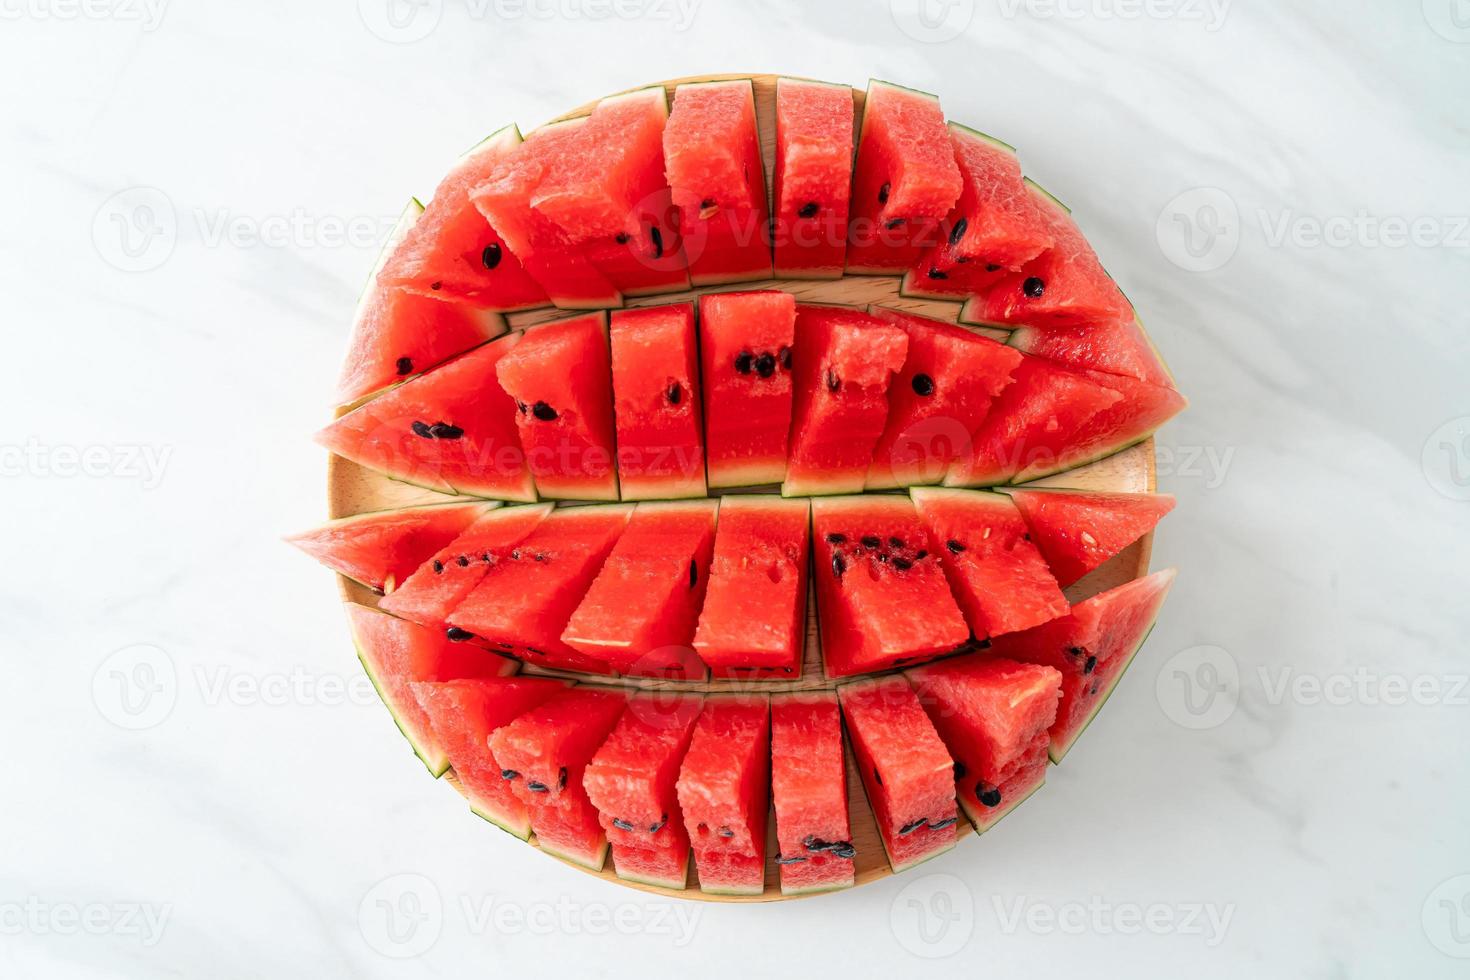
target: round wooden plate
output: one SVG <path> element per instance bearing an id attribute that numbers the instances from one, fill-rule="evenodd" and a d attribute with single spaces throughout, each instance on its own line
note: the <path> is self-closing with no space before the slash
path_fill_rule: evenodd
<path id="1" fill-rule="evenodd" d="M 959 303 L 900 297 L 898 277 L 849 276 L 836 280 L 766 280 L 629 299 L 629 307 L 657 305 L 687 300 L 705 292 L 780 288 L 793 294 L 799 302 L 866 306 L 873 303 L 955 323 Z M 451 501 L 457 498 L 392 480 L 333 454 L 328 464 L 328 506 L 331 519 L 417 504 Z M 579 675 L 527 666 L 523 671 L 641 689 L 675 689 L 688 691 L 757 690 L 766 693 L 832 689 L 837 682 L 824 677 L 817 640 L 814 601 L 810 596 L 805 662 L 800 677 L 775 681 L 744 682 L 722 681 L 692 682 Z M 1088 490 L 1152 492 L 1156 486 L 1154 442 L 1150 439 L 1110 457 L 1030 484 Z M 889 877 L 892 873 L 849 749 L 847 775 L 852 839 L 856 847 L 856 885 Z M 751 896 L 707 895 L 699 890 L 693 861 L 687 890 L 676 890 L 630 882 L 616 876 L 610 856 L 601 872 L 562 862 L 627 887 L 671 897 L 720 902 L 774 901 L 806 896 L 784 896 L 780 890 L 774 816 L 769 815 L 765 892 Z M 1073 603 L 1148 573 L 1153 537 L 1151 533 L 1065 591 Z M 757 115 L 768 180 L 774 165 L 774 104 L 777 75 L 704 75 L 662 82 L 672 98 L 674 87 L 685 82 L 748 78 L 754 82 Z M 553 308 L 508 315 L 508 327 L 512 330 L 575 314 Z M 342 599 L 376 607 L 378 595 L 339 574 L 338 585 Z M 557 118 L 564 119 L 589 114 L 595 101 Z M 974 328 L 977 333 L 1003 339 L 1006 331 Z M 957 832 L 962 840 L 973 832 L 962 817 Z M 864 92 L 853 89 L 855 107 L 861 111 Z M 445 781 L 458 787 L 451 770 Z"/>

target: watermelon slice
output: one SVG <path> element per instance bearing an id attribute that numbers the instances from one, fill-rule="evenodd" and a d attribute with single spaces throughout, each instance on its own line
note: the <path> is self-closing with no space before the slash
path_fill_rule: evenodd
<path id="1" fill-rule="evenodd" d="M 840 677 L 901 666 L 950 652 L 965 643 L 971 635 L 946 583 L 939 556 L 930 546 L 927 532 L 907 497 L 873 495 L 817 499 L 812 502 L 815 579 L 824 664 L 828 677 Z"/>
<path id="2" fill-rule="evenodd" d="M 873 79 L 869 85 L 865 101 L 854 174 L 846 268 L 850 274 L 899 274 L 912 267 L 920 253 L 944 240 L 941 222 L 956 204 L 964 184 L 954 156 L 938 97 Z"/>
<path id="3" fill-rule="evenodd" d="M 849 86 L 783 77 L 776 84 L 776 155 L 774 185 L 774 253 L 775 275 L 780 278 L 834 279 L 843 276 L 853 160 L 854 103 Z"/>
<path id="4" fill-rule="evenodd" d="M 442 180 L 422 216 L 393 251 L 377 280 L 385 288 L 402 288 L 418 294 L 462 301 L 488 309 L 507 312 L 551 305 L 545 291 L 532 279 L 508 245 L 470 201 L 469 191 L 484 180 L 523 140 L 514 124 L 496 132 L 465 154 Z"/>
<path id="5" fill-rule="evenodd" d="M 753 87 L 748 78 L 726 81 L 682 84 L 676 88 L 673 110 L 664 133 L 665 173 L 681 218 L 681 236 L 693 285 L 701 286 L 768 278 L 772 275 L 772 259 L 767 227 L 769 218 L 764 169 L 757 131 Z"/>
<path id="6" fill-rule="evenodd" d="M 1165 494 L 1080 492 L 1037 490 L 1016 490 L 1010 494 L 1024 518 L 1034 541 L 1062 586 L 1070 585 L 1150 532 L 1175 505 L 1174 496 Z"/>
<path id="7" fill-rule="evenodd" d="M 867 490 L 940 483 L 953 459 L 970 454 L 971 441 L 995 399 L 1008 384 L 1021 357 L 1003 345 L 958 326 L 875 306 L 870 313 L 903 329 L 908 337 L 907 355 L 902 369 L 891 385 L 887 422 L 874 450 L 866 482 Z"/>
<path id="8" fill-rule="evenodd" d="M 615 311 L 611 317 L 611 355 L 619 482 L 623 500 L 700 497 L 706 494 L 703 440 L 701 432 L 699 370 L 693 304 L 684 304 Z"/>
<path id="9" fill-rule="evenodd" d="M 910 492 L 917 511 L 929 529 L 929 547 L 940 556 L 951 587 L 977 640 L 1032 627 L 1067 614 L 1069 606 L 1057 581 L 1029 535 L 1027 525 L 1015 504 L 1005 495 L 982 491 L 916 488 Z"/>
<path id="10" fill-rule="evenodd" d="M 1173 379 L 1148 340 L 1136 318 L 1131 316 L 1127 319 L 1082 326 L 1017 327 L 1007 339 L 1007 344 L 1023 352 L 1046 358 L 1070 367 L 1096 370 L 1136 378 L 1159 386 L 1174 387 Z"/>
<path id="11" fill-rule="evenodd" d="M 990 652 L 996 656 L 1053 667 L 1062 673 L 1062 695 L 1055 722 L 1050 727 L 1050 756 L 1055 763 L 1060 761 L 1106 701 L 1150 631 L 1177 572 L 1169 568 L 1102 593 L 1073 606 L 1069 615 L 1026 631 L 995 638 Z"/>
<path id="12" fill-rule="evenodd" d="M 284 539 L 332 570 L 380 593 L 391 591 L 406 580 L 418 567 L 475 521 L 498 505 L 488 502 L 429 505 L 361 514 L 332 521 Z"/>
<path id="13" fill-rule="evenodd" d="M 614 463 L 614 424 L 607 314 L 599 312 L 532 327 L 525 332 L 521 343 L 496 365 L 496 377 L 515 404 L 514 419 L 531 473 L 541 496 L 561 499 L 618 500 L 617 472 Z"/>
<path id="14" fill-rule="evenodd" d="M 620 672 L 635 676 L 662 676 L 703 679 L 707 670 L 690 646 L 707 586 L 718 504 L 713 499 L 683 502 L 639 504 L 594 581 L 560 635 L 563 642 L 586 655 L 606 662 Z"/>
<path id="15" fill-rule="evenodd" d="M 411 685 L 417 681 L 440 681 L 476 677 L 499 677 L 515 673 L 519 665 L 514 661 L 479 649 L 456 645 L 440 633 L 355 603 L 345 604 L 358 656 L 368 676 L 417 756 L 437 779 L 450 766 L 445 747 L 435 733 L 426 710 L 417 702 Z"/>
<path id="16" fill-rule="evenodd" d="M 800 672 L 806 632 L 809 504 L 805 499 L 789 500 L 772 495 L 732 495 L 721 498 L 707 592 L 692 645 L 699 656 L 718 677 L 791 677 Z"/>
<path id="17" fill-rule="evenodd" d="M 953 847 L 957 841 L 954 762 L 909 684 L 901 675 L 849 683 L 838 688 L 841 706 L 863 784 L 892 870 L 898 873 Z"/>
<path id="18" fill-rule="evenodd" d="M 677 795 L 696 860 L 701 890 L 713 894 L 759 894 L 763 891 L 769 799 L 769 703 L 764 696 L 708 696 L 695 726 L 677 781 Z"/>
<path id="19" fill-rule="evenodd" d="M 863 490 L 876 442 L 882 433 L 888 413 L 888 391 L 894 375 L 902 369 L 909 339 L 902 329 L 859 311 L 844 308 L 802 305 L 797 307 L 794 389 L 789 457 L 782 493 L 787 496 L 852 493 Z"/>
<path id="20" fill-rule="evenodd" d="M 496 366 L 520 340 L 520 334 L 511 334 L 471 351 L 360 406 L 316 434 L 316 441 L 336 454 L 392 478 L 442 492 L 521 501 L 536 499 L 536 494 L 515 427 L 516 408 L 513 399 L 494 382 Z"/>
<path id="21" fill-rule="evenodd" d="M 837 695 L 833 692 L 806 692 L 772 697 L 771 707 L 772 793 L 780 852 L 776 857 L 783 895 L 797 895 L 852 886 L 855 882 L 854 848 L 849 823 L 845 756 Z"/>
<path id="22" fill-rule="evenodd" d="M 532 831 L 526 806 L 515 796 L 502 774 L 503 768 L 488 745 L 490 736 L 500 727 L 563 690 L 569 682 L 543 678 L 519 677 L 468 678 L 443 682 L 412 682 L 412 693 L 429 718 L 433 732 L 442 745 L 460 788 L 474 813 L 525 841 Z"/>
<path id="23" fill-rule="evenodd" d="M 699 301 L 708 481 L 711 489 L 780 483 L 785 477 L 792 409 L 792 353 L 796 307 L 793 295 L 779 291 L 706 294 Z"/>
<path id="24" fill-rule="evenodd" d="M 910 670 L 907 674 L 934 725 L 954 759 L 956 794 L 961 806 L 977 831 L 987 830 L 1043 784 L 1048 761 L 1048 730 L 1056 717 L 1062 682 L 1061 674 L 1049 667 L 975 655 L 956 658 Z"/>
<path id="25" fill-rule="evenodd" d="M 546 852 L 593 870 L 600 870 L 606 858 L 607 840 L 583 783 L 583 772 L 624 711 L 627 696 L 609 688 L 575 687 L 556 694 L 494 732 L 488 745 L 502 769 L 501 774 L 517 798 L 527 807 L 538 845 Z"/>
<path id="26" fill-rule="evenodd" d="M 478 584 L 448 617 L 450 637 L 473 640 L 541 665 L 610 674 L 611 668 L 603 661 L 585 656 L 560 640 L 567 622 L 587 591 L 627 523 L 633 509 L 630 504 L 559 508 L 544 520 L 503 560 L 490 567 Z"/>
<path id="27" fill-rule="evenodd" d="M 676 782 L 703 700 L 697 696 L 649 694 L 632 697 L 616 726 L 598 750 L 583 775 L 583 783 L 609 841 L 619 878 L 674 889 L 685 888 L 691 846 L 678 803 Z"/>

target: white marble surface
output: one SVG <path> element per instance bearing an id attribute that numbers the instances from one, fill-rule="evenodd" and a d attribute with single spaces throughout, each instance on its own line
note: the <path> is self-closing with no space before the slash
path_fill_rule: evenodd
<path id="1" fill-rule="evenodd" d="M 0 173 L 12 191 L 0 249 L 7 369 L 2 387 L 4 680 L 0 685 L 0 975 L 17 978 L 618 976 L 668 971 L 703 977 L 799 972 L 891 977 L 954 969 L 990 976 L 1453 977 L 1469 968 L 1470 875 L 1466 565 L 1470 509 L 1466 324 L 1470 295 L 1470 5 L 1461 0 L 960 0 L 931 8 L 932 33 L 900 1 L 619 3 L 616 7 L 427 0 L 392 27 L 383 0 L 235 5 L 201 0 L 8 0 L 0 5 Z M 860 83 L 873 74 L 939 92 L 950 114 L 1017 143 L 1029 171 L 1068 202 L 1144 315 L 1194 406 L 1162 434 L 1161 485 L 1181 498 L 1159 537 L 1154 561 L 1184 570 L 1158 629 L 1102 718 L 1038 797 L 985 838 L 906 876 L 825 899 L 757 908 L 662 902 L 566 870 L 479 823 L 411 758 L 355 667 L 329 575 L 277 541 L 323 515 L 324 457 L 307 436 L 323 420 L 354 297 L 381 235 L 410 192 L 427 193 L 456 152 L 512 117 L 528 126 L 603 92 L 662 77 L 729 69 L 784 71 Z"/>

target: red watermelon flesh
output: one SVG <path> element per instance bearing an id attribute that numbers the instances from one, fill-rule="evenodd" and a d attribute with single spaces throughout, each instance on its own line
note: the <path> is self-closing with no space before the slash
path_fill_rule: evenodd
<path id="1" fill-rule="evenodd" d="M 702 891 L 709 893 L 758 894 L 763 890 L 769 786 L 769 706 L 766 698 L 757 696 L 713 696 L 706 698 L 677 779 L 677 796 L 695 856 Z"/>
<path id="2" fill-rule="evenodd" d="M 1049 729 L 1056 717 L 1062 682 L 1061 674 L 1049 667 L 974 655 L 947 660 L 908 671 L 908 676 L 937 731 L 953 757 L 957 800 L 978 832 L 986 830 L 1043 784 L 1048 762 Z"/>
<path id="3" fill-rule="evenodd" d="M 501 508 L 488 512 L 436 551 L 425 556 L 396 589 L 379 603 L 380 608 L 404 619 L 435 628 L 442 628 L 452 610 L 467 596 L 494 565 L 507 559 L 510 551 L 528 535 L 551 513 L 552 504 L 538 504 Z"/>
<path id="4" fill-rule="evenodd" d="M 870 313 L 903 329 L 909 338 L 904 366 L 890 387 L 888 419 L 875 447 L 865 486 L 870 490 L 940 483 L 954 458 L 969 454 L 973 435 L 984 420 L 993 401 L 1008 384 L 1021 357 L 1006 346 L 955 325 L 875 306 Z"/>
<path id="5" fill-rule="evenodd" d="M 846 268 L 850 274 L 898 274 L 910 268 L 922 252 L 943 240 L 941 221 L 951 210 L 962 193 L 963 183 L 937 97 L 876 80 L 869 84 L 865 101 L 854 174 Z"/>
<path id="6" fill-rule="evenodd" d="M 771 277 L 772 259 L 767 226 L 769 216 L 763 163 L 758 138 L 752 85 L 747 78 L 729 81 L 681 84 L 676 90 L 673 109 L 664 132 L 665 174 L 681 219 L 681 237 L 693 285 L 702 286 Z"/>
<path id="7" fill-rule="evenodd" d="M 1036 456 L 1032 465 L 1017 472 L 1014 482 L 1025 482 L 1104 458 L 1147 439 L 1161 426 L 1187 407 L 1188 401 L 1175 388 L 1153 385 L 1127 377 L 1095 371 L 1080 371 L 1081 375 L 1098 386 L 1118 393 L 1121 397 L 1111 405 L 1086 420 L 1073 434 L 1069 441 L 1048 447 L 1055 457 L 1051 463 L 1046 463 L 1043 456 Z"/>
<path id="8" fill-rule="evenodd" d="M 707 586 L 718 501 L 699 501 L 639 504 L 594 581 L 572 615 L 560 639 L 587 656 L 604 661 L 624 675 L 704 679 L 707 670 L 690 645 Z"/>
<path id="9" fill-rule="evenodd" d="M 495 505 L 490 502 L 467 503 L 438 504 L 361 514 L 331 521 L 310 530 L 290 536 L 286 540 L 334 571 L 378 592 L 391 591 L 410 577 L 417 568 Z"/>
<path id="10" fill-rule="evenodd" d="M 995 656 L 1053 667 L 1062 673 L 1062 695 L 1056 718 L 1050 729 L 1050 757 L 1059 763 L 1110 695 L 1150 631 L 1177 572 L 1169 568 L 1102 593 L 1073 606 L 1068 616 L 1026 631 L 996 638 L 989 652 Z"/>
<path id="11" fill-rule="evenodd" d="M 512 334 L 475 349 L 360 406 L 316 434 L 315 439 L 327 449 L 362 466 L 401 481 L 444 492 L 512 500 L 535 500 L 536 494 L 515 427 L 516 405 L 494 380 L 496 366 L 520 340 L 520 334 Z"/>
<path id="12" fill-rule="evenodd" d="M 525 331 L 521 343 L 496 365 L 497 380 L 515 403 L 514 418 L 527 462 L 541 496 L 560 499 L 618 500 L 618 485 L 615 464 L 613 404 L 607 314 L 599 312 L 536 326 Z"/>
<path id="13" fill-rule="evenodd" d="M 1032 627 L 1067 614 L 1069 606 L 1058 583 L 1029 534 L 1028 527 L 1016 505 L 1006 495 L 982 491 L 916 488 L 911 493 L 916 508 L 929 530 L 929 547 L 941 557 L 947 578 L 976 638 L 983 639 Z"/>
<path id="14" fill-rule="evenodd" d="M 1150 532 L 1175 505 L 1174 496 L 1165 494 L 1044 491 L 1017 491 L 1010 494 L 1025 519 L 1033 539 L 1062 586 L 1070 585 Z"/>
<path id="15" fill-rule="evenodd" d="M 844 308 L 798 305 L 794 354 L 794 393 L 790 445 L 783 496 L 856 493 L 864 489 L 876 442 L 882 434 L 888 414 L 888 392 L 894 376 L 903 368 L 909 338 L 902 329 L 859 311 Z"/>
<path id="16" fill-rule="evenodd" d="M 473 677 L 497 677 L 514 673 L 519 668 L 515 661 L 475 648 L 458 645 L 448 640 L 443 633 L 408 622 L 356 603 L 345 604 L 357 653 L 368 676 L 416 754 L 436 778 L 450 766 L 446 751 L 433 729 L 428 714 L 415 698 L 411 685 L 417 681 L 442 681 Z"/>
<path id="17" fill-rule="evenodd" d="M 509 246 L 470 201 L 469 190 L 486 180 L 495 167 L 521 144 L 521 134 L 514 125 L 499 130 L 468 152 L 442 180 L 423 214 L 392 253 L 377 279 L 384 288 L 401 288 L 422 295 L 444 298 L 503 312 L 546 306 L 551 303 L 544 290 L 526 271 Z"/>
<path id="18" fill-rule="evenodd" d="M 776 85 L 776 149 L 774 185 L 774 265 L 777 278 L 840 278 L 844 271 L 852 165 L 854 110 L 852 90 L 848 86 L 781 77 Z"/>
<path id="19" fill-rule="evenodd" d="M 957 817 L 953 760 L 910 685 L 901 675 L 853 682 L 837 689 L 858 768 L 892 869 L 896 874 L 955 846 Z"/>
<path id="20" fill-rule="evenodd" d="M 612 670 L 604 661 L 585 656 L 563 642 L 560 635 L 626 525 L 633 508 L 629 504 L 560 508 L 538 525 L 505 559 L 495 564 L 448 618 L 455 635 L 477 641 L 543 666 L 610 674 Z"/>
<path id="21" fill-rule="evenodd" d="M 700 348 L 704 390 L 705 436 L 709 487 L 713 488 L 775 484 L 785 479 L 792 408 L 792 352 L 796 311 L 794 296 L 781 290 L 704 294 L 699 301 Z"/>
<path id="22" fill-rule="evenodd" d="M 1007 338 L 1007 344 L 1025 353 L 1047 358 L 1070 367 L 1095 370 L 1139 379 L 1155 385 L 1174 387 L 1174 382 L 1167 369 L 1146 338 L 1136 318 L 1083 326 L 1019 327 Z"/>
<path id="23" fill-rule="evenodd" d="M 609 688 L 577 687 L 556 694 L 497 730 L 488 743 L 512 792 L 527 807 L 539 847 L 549 853 L 594 870 L 600 870 L 606 858 L 607 840 L 583 783 L 583 771 L 623 713 L 627 696 Z"/>
<path id="24" fill-rule="evenodd" d="M 453 680 L 445 682 L 413 682 L 412 689 L 416 699 L 428 716 L 434 733 L 441 743 L 460 788 L 474 813 L 525 841 L 531 833 L 528 809 L 513 793 L 488 742 L 493 732 L 565 688 L 568 682 L 543 678 L 497 677 Z"/>
<path id="25" fill-rule="evenodd" d="M 800 670 L 806 632 L 809 502 L 755 494 L 726 496 L 721 499 L 707 590 L 693 642 L 696 652 L 718 677 L 794 677 Z"/>
<path id="26" fill-rule="evenodd" d="M 927 532 L 907 497 L 873 495 L 817 499 L 812 502 L 814 563 L 820 635 L 826 672 L 832 678 L 902 666 L 952 651 L 966 642 L 970 633 L 946 583 L 938 554 L 929 545 Z"/>
<path id="27" fill-rule="evenodd" d="M 619 485 L 624 500 L 663 499 L 706 496 L 705 467 L 700 415 L 701 397 L 694 311 L 691 303 L 612 312 L 611 320 L 611 358 Z"/>
<path id="28" fill-rule="evenodd" d="M 780 852 L 777 858 L 783 894 L 793 895 L 853 886 L 855 882 L 854 850 L 849 823 L 845 758 L 838 698 L 834 692 L 814 692 L 774 696 L 771 703 L 772 793 Z"/>

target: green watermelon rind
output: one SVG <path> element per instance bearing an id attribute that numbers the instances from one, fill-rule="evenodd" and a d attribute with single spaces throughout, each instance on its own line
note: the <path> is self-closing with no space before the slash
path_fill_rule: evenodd
<path id="1" fill-rule="evenodd" d="M 1068 752 L 1074 747 L 1111 697 L 1135 658 L 1153 632 L 1163 605 L 1161 600 L 1153 618 L 1137 644 L 1124 658 L 1111 683 L 1107 686 L 1073 736 L 1064 744 L 1053 742 L 1049 748 L 1049 756 L 1053 765 L 1059 765 Z"/>
<path id="2" fill-rule="evenodd" d="M 318 531 L 328 528 L 345 528 L 390 514 L 424 510 L 445 507 L 471 505 L 483 499 L 485 503 L 492 504 L 486 510 L 493 510 L 504 505 L 503 501 L 480 498 L 429 501 L 428 503 L 369 511 L 329 520 L 309 530 Z M 336 569 L 330 569 L 335 573 L 370 591 L 377 592 L 377 587 Z M 286 542 L 291 543 L 289 536 Z"/>
<path id="3" fill-rule="evenodd" d="M 958 131 L 982 140 L 998 148 L 1006 150 L 1013 155 L 1018 155 L 1016 147 L 1007 142 L 982 131 L 959 122 L 951 121 L 947 124 L 951 131 Z"/>
<path id="4" fill-rule="evenodd" d="M 597 858 L 594 859 L 595 863 L 588 862 L 578 855 L 573 855 L 563 851 L 551 844 L 543 841 L 537 836 L 536 844 L 543 852 L 569 864 L 595 872 L 601 872 L 605 866 L 610 849 L 609 844 L 604 836 Z"/>
<path id="5" fill-rule="evenodd" d="M 993 829 L 1003 819 L 1029 799 L 1045 785 L 1045 769 L 1032 787 L 1019 797 L 1011 801 L 1001 801 L 1005 804 L 997 814 L 993 809 L 988 811 L 989 819 L 986 819 L 987 811 L 981 811 L 978 804 L 970 801 L 969 796 L 957 784 L 957 800 L 962 811 L 976 833 L 981 834 Z"/>
<path id="6" fill-rule="evenodd" d="M 354 634 L 353 642 L 358 659 L 375 691 L 392 718 L 396 726 L 415 754 L 435 779 L 441 778 L 450 768 L 449 760 L 441 748 L 438 755 L 432 760 L 428 754 L 429 748 L 421 744 L 420 739 L 406 728 L 394 706 L 393 701 L 386 692 L 360 643 Z"/>
<path id="7" fill-rule="evenodd" d="M 469 809 L 476 816 L 523 842 L 529 841 L 532 832 L 529 817 L 524 824 L 524 831 L 510 826 L 503 819 L 471 804 Z"/>

